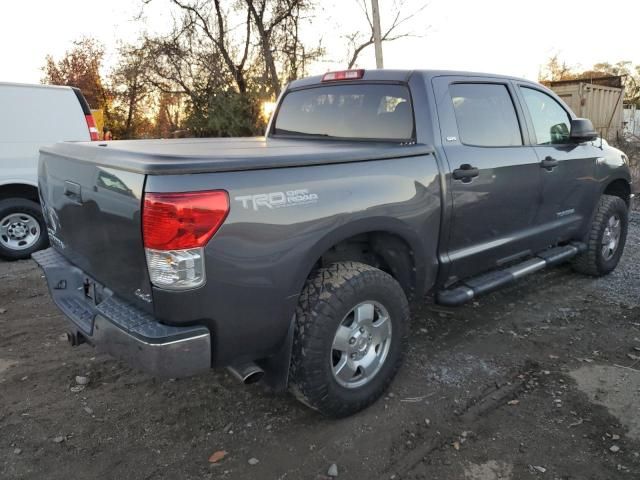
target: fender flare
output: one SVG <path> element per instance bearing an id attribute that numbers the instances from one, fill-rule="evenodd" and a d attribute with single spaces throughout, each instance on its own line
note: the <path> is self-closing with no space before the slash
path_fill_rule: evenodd
<path id="1" fill-rule="evenodd" d="M 290 287 L 291 295 L 297 298 L 302 290 L 306 281 L 314 266 L 322 256 L 326 252 L 332 247 L 347 239 L 357 235 L 377 232 L 395 235 L 405 241 L 411 250 L 416 280 L 415 290 L 419 292 L 424 289 L 426 267 L 429 262 L 422 247 L 423 241 L 417 233 L 400 220 L 389 217 L 368 217 L 344 224 L 328 232 L 316 242 L 308 251 L 305 262 L 301 264 L 294 274 Z"/>
<path id="2" fill-rule="evenodd" d="M 600 186 L 600 196 L 602 196 L 607 188 L 613 183 L 617 181 L 621 180 L 625 182 L 629 185 L 630 194 L 634 194 L 631 188 L 631 179 L 629 175 L 623 174 L 620 171 L 616 174 L 610 175 L 602 180 Z"/>

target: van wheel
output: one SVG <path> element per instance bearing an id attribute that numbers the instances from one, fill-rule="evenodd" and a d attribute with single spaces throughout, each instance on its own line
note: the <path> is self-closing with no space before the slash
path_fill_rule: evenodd
<path id="1" fill-rule="evenodd" d="M 27 199 L 19 198 L 12 198 L 0 201 L 0 258 L 8 260 L 28 259 L 33 252 L 45 248 L 48 244 L 48 236 L 41 209 L 38 203 Z"/>
<path id="2" fill-rule="evenodd" d="M 307 282 L 300 297 L 296 313 L 296 325 L 289 384 L 292 391 L 299 400 L 326 416 L 344 417 L 363 409 L 377 400 L 388 387 L 400 366 L 407 339 L 409 324 L 409 309 L 406 296 L 398 282 L 387 273 L 367 265 L 354 262 L 340 262 L 318 270 Z"/>
<path id="3" fill-rule="evenodd" d="M 572 266 L 577 272 L 593 276 L 602 276 L 608 274 L 616 268 L 624 249 L 628 227 L 628 208 L 625 202 L 619 197 L 608 195 L 601 195 L 587 240 L 587 250 L 574 259 Z"/>

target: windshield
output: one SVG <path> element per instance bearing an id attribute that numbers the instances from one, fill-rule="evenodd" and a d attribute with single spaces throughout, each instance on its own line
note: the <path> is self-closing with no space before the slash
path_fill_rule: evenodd
<path id="1" fill-rule="evenodd" d="M 367 139 L 401 141 L 408 141 L 413 138 L 414 124 L 409 92 L 407 86 L 391 84 L 338 84 L 311 88 L 288 92 L 281 103 L 275 120 L 273 134 L 278 135 L 313 136 L 353 139 Z"/>

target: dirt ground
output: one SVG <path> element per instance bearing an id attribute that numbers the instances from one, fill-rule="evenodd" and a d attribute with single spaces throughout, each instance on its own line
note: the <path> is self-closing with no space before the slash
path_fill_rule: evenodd
<path id="1" fill-rule="evenodd" d="M 90 346 L 70 347 L 63 337 L 65 320 L 50 301 L 41 273 L 33 262 L 0 263 L 0 478 L 203 479 L 324 479 L 332 463 L 337 465 L 339 478 L 352 479 L 636 479 L 640 478 L 640 214 L 634 214 L 625 254 L 619 268 L 607 278 L 595 279 L 574 275 L 567 266 L 543 272 L 461 308 L 448 310 L 426 301 L 414 309 L 409 355 L 389 394 L 363 413 L 338 422 L 322 418 L 285 395 L 276 396 L 257 386 L 243 387 L 222 370 L 194 378 L 161 383 L 108 357 L 97 356 Z M 228 453 L 218 464 L 209 463 L 210 454 L 223 450 Z M 89 377 L 85 388 L 76 386 L 76 375 Z"/>

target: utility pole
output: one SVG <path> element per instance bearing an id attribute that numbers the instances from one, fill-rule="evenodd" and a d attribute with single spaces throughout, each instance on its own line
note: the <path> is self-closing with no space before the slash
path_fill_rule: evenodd
<path id="1" fill-rule="evenodd" d="M 383 68 L 383 62 L 382 41 L 381 37 L 380 16 L 378 2 L 378 0 L 371 0 L 372 8 L 373 30 L 374 41 L 376 62 L 376 67 L 380 69 Z"/>

